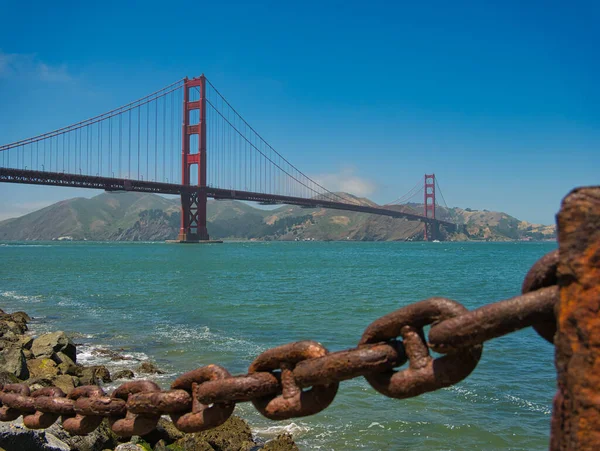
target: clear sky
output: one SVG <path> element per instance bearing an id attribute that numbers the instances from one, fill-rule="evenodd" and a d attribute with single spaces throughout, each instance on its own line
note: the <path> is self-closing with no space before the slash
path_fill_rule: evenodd
<path id="1" fill-rule="evenodd" d="M 206 75 L 254 127 L 281 153 L 312 177 L 328 181 L 330 190 L 352 187 L 379 203 L 389 202 L 411 189 L 427 173 L 435 172 L 448 205 L 502 211 L 531 222 L 552 223 L 562 197 L 575 186 L 600 183 L 600 1 L 549 1 L 309 2 L 153 2 L 49 2 L 0 0 L 0 145 L 58 128 L 132 101 L 185 76 Z M 0 219 L 22 214 L 64 198 L 99 194 L 93 191 L 0 184 Z"/>

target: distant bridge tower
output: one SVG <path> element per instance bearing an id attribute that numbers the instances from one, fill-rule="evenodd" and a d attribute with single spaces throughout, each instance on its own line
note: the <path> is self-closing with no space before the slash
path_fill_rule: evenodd
<path id="1" fill-rule="evenodd" d="M 191 79 L 185 78 L 183 98 L 182 149 L 182 185 L 191 185 L 191 169 L 197 170 L 197 189 L 181 193 L 181 225 L 177 241 L 186 242 L 208 241 L 209 237 L 206 226 L 206 218 L 207 196 L 206 192 L 207 180 L 206 152 L 207 148 L 206 129 L 206 80 L 204 75 Z M 198 89 L 200 95 L 198 101 L 190 101 L 190 89 Z M 198 111 L 199 122 L 195 124 L 190 124 L 190 111 Z M 198 149 L 190 149 L 190 138 L 194 135 L 198 135 Z"/>
<path id="2" fill-rule="evenodd" d="M 435 193 L 435 174 L 424 174 L 424 216 L 427 218 L 435 219 L 435 208 L 436 204 Z M 424 241 L 431 241 L 437 239 L 438 232 L 437 227 L 438 229 L 437 223 L 432 223 L 425 221 L 424 224 Z"/>

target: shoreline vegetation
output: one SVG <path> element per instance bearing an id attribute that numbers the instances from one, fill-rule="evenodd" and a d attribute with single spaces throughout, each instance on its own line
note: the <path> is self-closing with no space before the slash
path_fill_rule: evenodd
<path id="1" fill-rule="evenodd" d="M 268 442 L 254 435 L 246 421 L 234 415 L 221 426 L 204 432 L 185 434 L 177 430 L 170 420 L 163 416 L 154 431 L 142 437 L 119 438 L 111 431 L 106 418 L 99 428 L 87 436 L 69 436 L 58 421 L 46 430 L 29 430 L 23 424 L 21 417 L 13 422 L 0 422 L 0 450 L 42 451 L 52 450 L 101 451 L 107 450 L 124 451 L 175 451 L 210 450 L 235 451 L 239 450 L 292 451 L 298 449 L 290 434 L 285 433 Z M 28 314 L 22 311 L 7 313 L 0 309 L 0 384 L 25 383 L 32 392 L 43 387 L 54 386 L 59 388 L 67 395 L 77 387 L 85 385 L 104 385 L 112 383 L 122 383 L 135 378 L 148 378 L 164 373 L 154 364 L 146 360 L 134 368 L 110 372 L 105 365 L 84 365 L 77 362 L 77 346 L 69 336 L 62 331 L 56 331 L 35 336 L 28 326 L 32 319 Z M 93 351 L 112 360 L 129 360 L 114 350 L 100 348 Z"/>
<path id="2" fill-rule="evenodd" d="M 20 217 L 0 221 L 0 241 L 163 241 L 176 238 L 179 230 L 180 211 L 179 198 L 166 198 L 158 195 L 125 192 L 121 193 L 103 193 L 92 198 L 76 198 L 62 201 Z M 423 227 L 421 222 L 362 213 L 292 206 L 283 206 L 273 209 L 256 208 L 244 202 L 210 200 L 207 208 L 208 230 L 212 239 L 239 241 L 423 241 Z M 447 233 L 442 230 L 439 239 L 450 241 L 551 241 L 556 239 L 556 226 L 533 224 L 519 220 L 505 213 L 482 210 L 437 207 L 435 217 L 461 225 L 460 233 Z M 402 211 L 418 214 L 424 208 L 421 203 L 393 207 Z M 355 203 L 375 205 L 370 199 L 353 197 L 346 193 L 337 193 Z"/>

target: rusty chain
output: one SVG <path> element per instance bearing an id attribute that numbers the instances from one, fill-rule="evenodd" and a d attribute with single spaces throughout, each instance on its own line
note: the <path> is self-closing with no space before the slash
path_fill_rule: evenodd
<path id="1" fill-rule="evenodd" d="M 531 326 L 545 339 L 552 342 L 556 330 L 554 309 L 559 297 L 556 274 L 558 255 L 558 249 L 543 257 L 534 264 L 525 278 L 520 296 L 497 302 L 469 311 L 459 303 L 445 298 L 435 297 L 403 307 L 376 320 L 366 328 L 356 348 L 330 353 L 319 342 L 302 341 L 279 346 L 263 352 L 252 362 L 246 375 L 233 376 L 225 369 L 216 365 L 208 365 L 183 374 L 172 383 L 170 390 L 162 390 L 152 381 L 134 381 L 121 384 L 109 397 L 99 386 L 80 386 L 67 395 L 57 387 L 48 387 L 31 392 L 27 384 L 5 384 L 0 389 L 0 421 L 12 421 L 22 415 L 25 426 L 32 429 L 47 428 L 61 417 L 63 428 L 72 435 L 84 435 L 94 431 L 106 416 L 112 429 L 119 436 L 145 435 L 153 430 L 162 415 L 169 415 L 178 429 L 184 432 L 195 432 L 213 428 L 225 422 L 231 415 L 237 403 L 250 401 L 261 414 L 274 421 L 311 415 L 323 410 L 334 400 L 340 381 L 364 376 L 372 387 L 386 396 L 403 399 L 416 396 L 458 383 L 472 372 L 480 359 L 485 341 Z M 434 359 L 430 354 L 430 349 L 443 355 Z M 431 326 L 426 339 L 424 330 L 425 326 Z M 407 369 L 395 370 L 407 362 Z"/>

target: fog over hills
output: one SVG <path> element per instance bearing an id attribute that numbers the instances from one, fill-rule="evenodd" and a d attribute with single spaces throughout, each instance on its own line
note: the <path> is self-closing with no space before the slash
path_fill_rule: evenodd
<path id="1" fill-rule="evenodd" d="M 112 193 L 106 192 L 92 198 L 75 198 L 59 202 L 21 217 L 0 222 L 0 240 L 49 240 L 70 237 L 74 240 L 109 240 L 156 241 L 176 238 L 179 230 L 179 199 L 132 192 Z M 209 235 L 215 239 L 290 240 L 341 240 L 384 241 L 423 240 L 423 227 L 420 222 L 369 214 L 319 208 L 304 208 L 296 206 L 283 206 L 270 210 L 256 208 L 244 202 L 209 200 L 207 214 Z M 505 213 L 455 208 L 437 207 L 436 216 L 465 226 L 460 233 L 445 235 L 446 240 L 489 240 L 496 241 L 532 239 L 536 240 L 556 238 L 555 227 L 532 224 L 519 220 Z M 343 197 L 362 204 L 376 206 L 374 202 L 345 193 L 336 193 Z M 420 213 L 423 207 L 419 203 L 392 207 L 401 210 Z"/>

